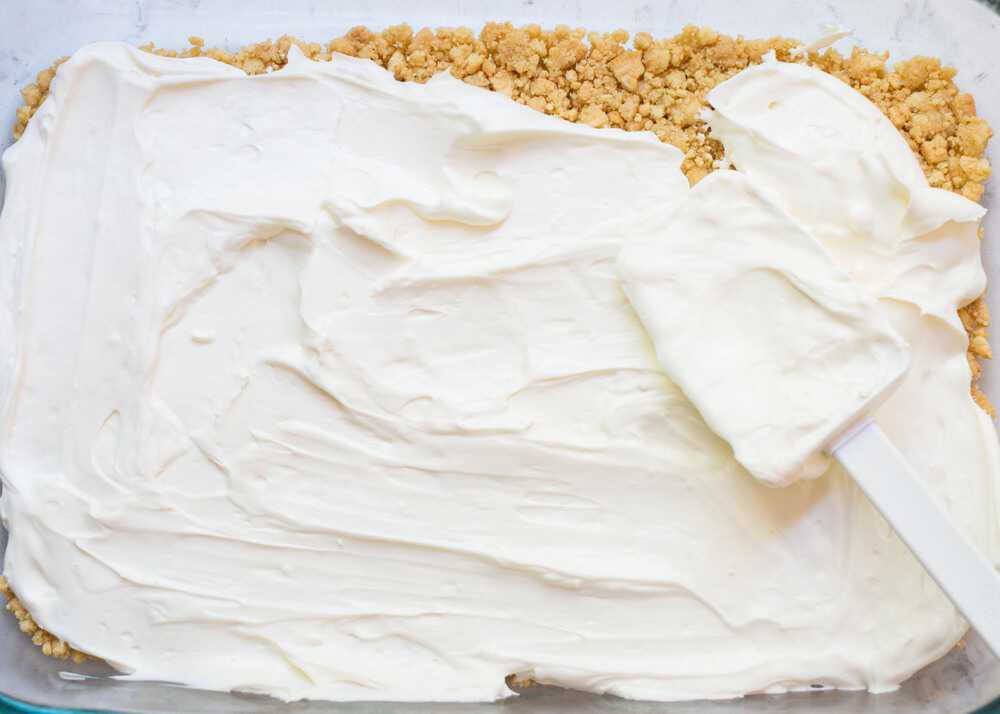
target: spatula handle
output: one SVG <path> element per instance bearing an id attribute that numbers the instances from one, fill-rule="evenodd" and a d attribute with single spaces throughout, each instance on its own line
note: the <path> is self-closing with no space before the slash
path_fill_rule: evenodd
<path id="1" fill-rule="evenodd" d="M 875 423 L 869 421 L 840 442 L 830 452 L 845 467 L 867 496 L 996 655 L 1000 658 L 1000 577 L 990 561 L 957 530 L 948 516 L 934 501 L 903 456 Z"/>

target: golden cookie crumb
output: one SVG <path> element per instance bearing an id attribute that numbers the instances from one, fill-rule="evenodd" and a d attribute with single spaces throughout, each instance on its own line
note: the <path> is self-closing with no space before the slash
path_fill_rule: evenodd
<path id="1" fill-rule="evenodd" d="M 992 352 L 988 339 L 988 328 L 990 324 L 990 313 L 984 297 L 980 296 L 973 302 L 959 310 L 959 316 L 969 336 L 969 346 L 967 355 L 972 373 L 972 395 L 977 404 L 992 417 L 996 416 L 995 409 L 989 400 L 979 387 L 978 382 L 982 373 L 982 368 L 978 360 L 992 358 Z"/>
<path id="2" fill-rule="evenodd" d="M 64 641 L 55 637 L 38 626 L 26 609 L 14 594 L 4 577 L 0 575 L 0 592 L 6 600 L 6 609 L 14 615 L 18 622 L 19 629 L 24 633 L 31 636 L 33 643 L 41 648 L 45 655 L 62 659 L 71 659 L 77 663 L 81 663 L 88 658 L 85 654 L 71 647 Z"/>

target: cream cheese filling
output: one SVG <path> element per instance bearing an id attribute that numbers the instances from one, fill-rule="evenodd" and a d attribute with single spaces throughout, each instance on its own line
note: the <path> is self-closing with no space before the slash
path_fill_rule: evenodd
<path id="1" fill-rule="evenodd" d="M 60 68 L 49 97 L 3 160 L 9 186 L 0 225 L 0 465 L 4 487 L 0 513 L 11 532 L 3 572 L 40 625 L 137 678 L 267 693 L 285 699 L 488 700 L 509 696 L 505 674 L 527 672 L 540 682 L 636 698 L 686 699 L 824 686 L 886 690 L 950 649 L 966 624 L 840 470 L 778 490 L 753 481 L 658 367 L 653 348 L 624 293 L 614 265 L 623 244 L 644 234 L 688 196 L 680 152 L 648 135 L 596 130 L 551 118 L 443 75 L 424 85 L 400 83 L 370 62 L 340 56 L 315 64 L 294 51 L 285 70 L 254 78 L 209 59 L 161 59 L 116 43 L 86 46 Z M 914 353 L 910 375 L 877 417 L 964 529 L 995 556 L 997 441 L 993 426 L 968 395 L 967 339 L 953 311 L 983 290 L 974 205 L 928 193 L 905 145 L 843 87 L 814 70 L 801 77 L 779 66 L 745 72 L 713 92 L 717 130 L 737 167 L 766 190 L 789 191 L 787 210 L 811 229 L 875 297 Z M 834 145 L 780 144 L 780 130 L 824 119 L 831 106 L 884 153 L 885 164 L 838 164 Z M 847 178 L 848 223 L 838 223 L 782 177 L 785 165 L 823 191 Z M 755 97 L 775 92 L 791 107 L 771 134 Z"/>

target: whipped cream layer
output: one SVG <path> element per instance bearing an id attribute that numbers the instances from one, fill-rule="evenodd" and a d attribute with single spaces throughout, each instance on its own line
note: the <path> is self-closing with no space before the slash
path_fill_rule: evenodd
<path id="1" fill-rule="evenodd" d="M 9 186 L 0 225 L 1 514 L 10 532 L 3 573 L 43 627 L 138 678 L 272 694 L 278 698 L 488 700 L 510 695 L 503 678 L 516 671 L 546 683 L 637 698 L 682 699 L 823 686 L 886 690 L 949 649 L 966 629 L 962 619 L 840 470 L 775 491 L 752 479 L 658 367 L 653 347 L 623 292 L 614 264 L 621 247 L 667 216 L 688 194 L 679 152 L 647 135 L 594 130 L 553 119 L 443 75 L 423 86 L 399 83 L 372 63 L 338 56 L 328 64 L 309 62 L 294 51 L 286 69 L 256 78 L 211 60 L 157 58 L 115 43 L 87 46 L 60 68 L 49 97 L 3 160 Z M 881 423 L 970 535 L 995 554 L 997 443 L 991 424 L 969 398 L 966 338 L 953 310 L 984 287 L 971 203 L 964 218 L 918 196 L 909 203 L 930 232 L 892 241 L 853 227 L 835 236 L 841 255 L 852 257 L 914 355 L 909 378 L 877 414 Z M 750 72 L 732 81 L 819 96 L 799 107 L 804 122 L 852 101 L 848 87 L 829 89 L 818 71 L 797 82 Z M 849 195 L 859 215 L 880 216 L 894 173 L 864 173 Z M 753 110 L 732 102 L 731 136 L 756 133 Z M 849 137 L 878 123 L 861 110 L 844 113 Z M 747 151 L 740 169 L 765 160 Z M 811 162 L 808 143 L 791 151 Z M 876 144 L 894 152 L 888 132 Z"/>
<path id="2" fill-rule="evenodd" d="M 755 477 L 775 485 L 824 474 L 830 463 L 823 450 L 881 401 L 902 377 L 909 363 L 909 349 L 870 296 L 858 289 L 817 240 L 738 171 L 717 171 L 702 180 L 662 226 L 651 221 L 645 228 L 649 239 L 629 241 L 617 257 L 626 293 L 654 343 L 660 365 L 696 407 L 709 426 L 732 446 L 736 459 Z"/>

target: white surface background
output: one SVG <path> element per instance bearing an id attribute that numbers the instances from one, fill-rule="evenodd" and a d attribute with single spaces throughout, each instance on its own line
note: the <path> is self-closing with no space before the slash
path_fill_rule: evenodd
<path id="1" fill-rule="evenodd" d="M 416 28 L 464 25 L 477 29 L 485 21 L 493 19 L 550 26 L 561 23 L 597 30 L 648 30 L 656 36 L 674 35 L 685 23 L 704 24 L 726 33 L 757 37 L 779 34 L 809 40 L 819 36 L 823 24 L 837 24 L 853 29 L 856 34 L 836 45 L 844 52 L 855 42 L 874 50 L 888 50 L 892 60 L 919 54 L 935 55 L 959 69 L 958 87 L 975 95 L 979 112 L 1000 131 L 1000 16 L 974 0 L 605 0 L 363 0 L 55 0 L 0 0 L 0 148 L 9 145 L 14 113 L 21 101 L 18 91 L 53 60 L 95 40 L 121 40 L 136 44 L 152 40 L 161 47 L 185 48 L 188 35 L 200 35 L 210 44 L 231 48 L 288 32 L 310 41 L 327 41 L 359 23 L 376 29 L 405 20 Z M 1000 176 L 989 185 L 984 201 L 991 210 L 986 219 L 985 260 L 992 287 L 988 295 L 991 308 L 1000 323 L 1000 275 Z M 1000 404 L 1000 367 L 987 366 L 984 388 L 994 401 Z M 1000 354 L 1000 327 L 993 343 Z M 997 149 L 989 151 L 991 160 L 1000 153 Z"/>

